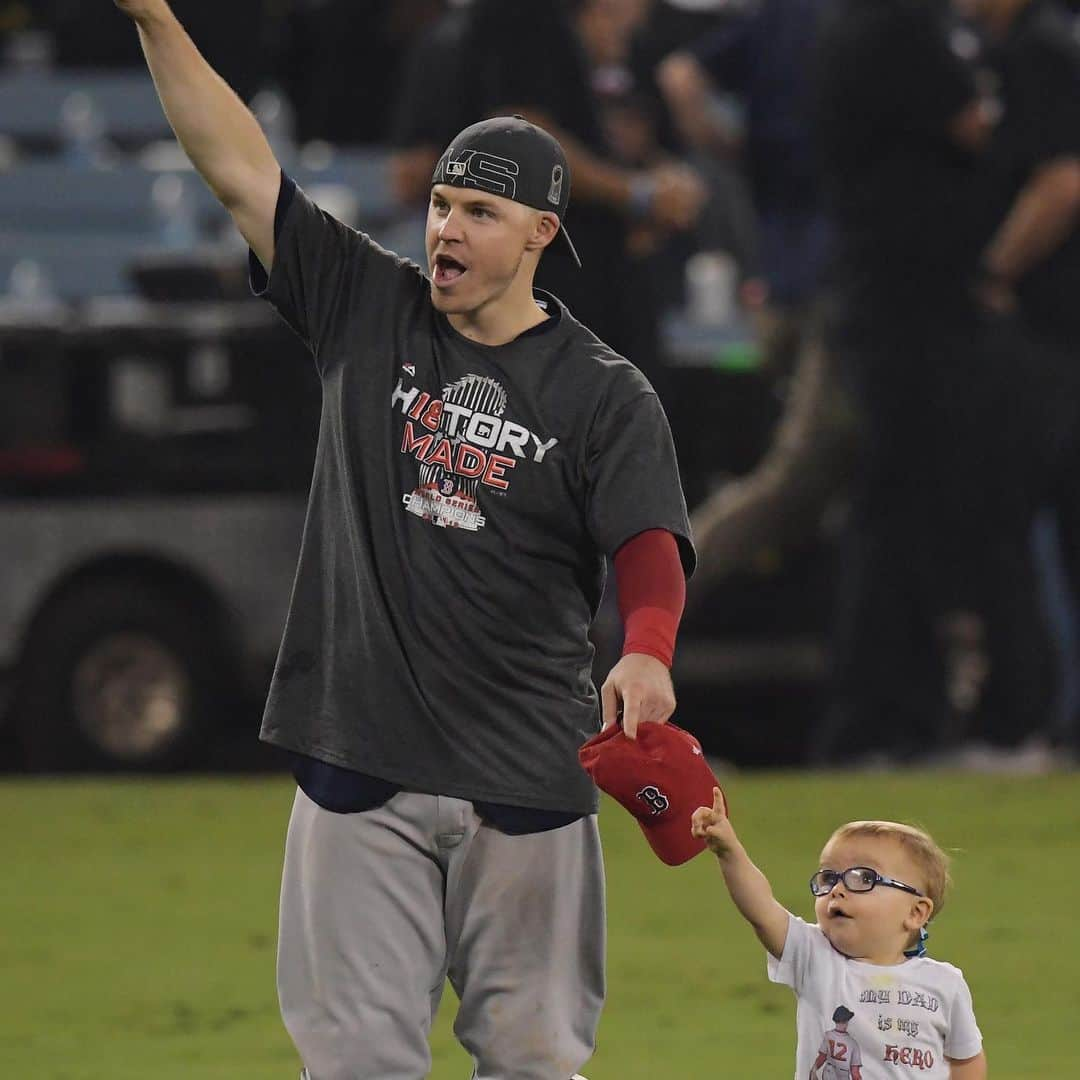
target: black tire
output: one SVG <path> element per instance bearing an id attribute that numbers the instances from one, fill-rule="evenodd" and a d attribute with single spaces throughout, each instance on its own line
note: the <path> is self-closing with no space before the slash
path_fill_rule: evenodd
<path id="1" fill-rule="evenodd" d="M 225 656 L 206 612 L 201 610 L 190 591 L 135 574 L 88 579 L 69 587 L 37 620 L 21 666 L 15 720 L 27 767 L 35 771 L 76 770 L 168 771 L 195 764 L 206 751 L 207 739 L 221 705 Z"/>

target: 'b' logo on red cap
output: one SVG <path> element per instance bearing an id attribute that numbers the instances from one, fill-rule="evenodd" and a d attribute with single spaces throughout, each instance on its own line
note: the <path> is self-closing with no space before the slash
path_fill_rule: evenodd
<path id="1" fill-rule="evenodd" d="M 652 813 L 654 816 L 664 812 L 668 809 L 670 804 L 668 798 L 656 787 L 652 785 L 648 785 L 636 794 L 636 797 L 649 805 L 652 809 Z"/>

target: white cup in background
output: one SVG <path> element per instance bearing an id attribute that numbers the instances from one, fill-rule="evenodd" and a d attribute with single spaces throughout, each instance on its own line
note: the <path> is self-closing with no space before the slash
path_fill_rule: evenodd
<path id="1" fill-rule="evenodd" d="M 696 253 L 688 259 L 685 268 L 688 313 L 694 323 L 711 326 L 725 326 L 734 321 L 737 311 L 738 264 L 730 253 L 716 250 Z"/>

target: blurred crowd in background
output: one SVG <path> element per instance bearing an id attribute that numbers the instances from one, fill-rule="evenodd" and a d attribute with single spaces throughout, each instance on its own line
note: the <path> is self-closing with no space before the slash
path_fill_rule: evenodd
<path id="1" fill-rule="evenodd" d="M 486 114 L 517 112 L 551 129 L 567 148 L 575 188 L 568 223 L 583 261 L 580 273 L 553 259 L 540 278 L 585 323 L 644 370 L 669 408 L 682 446 L 678 417 L 710 414 L 687 408 L 671 369 L 670 336 L 704 330 L 749 342 L 778 405 L 775 425 L 755 467 L 737 476 L 710 477 L 691 507 L 702 566 L 690 590 L 688 623 L 707 632 L 724 581 L 753 572 L 764 552 L 803 549 L 828 529 L 834 542 L 827 705 L 816 714 L 808 754 L 818 762 L 945 759 L 987 769 L 1068 759 L 1080 736 L 1074 598 L 1080 596 L 1080 21 L 1064 0 L 457 0 L 231 0 L 221 5 L 176 0 L 173 6 L 204 54 L 260 115 L 287 169 L 310 173 L 332 152 L 377 162 L 387 190 L 378 239 L 417 258 L 432 166 L 457 130 Z M 1 81 L 143 69 L 136 36 L 105 0 L 0 0 Z M 62 124 L 56 146 L 18 139 L 0 114 L 0 169 L 12 175 L 33 159 L 83 155 L 82 168 L 108 172 L 127 152 L 95 123 L 91 104 Z M 20 279 L 0 282 L 0 293 L 48 289 L 19 259 Z M 339 210 L 365 228 L 363 191 Z"/>

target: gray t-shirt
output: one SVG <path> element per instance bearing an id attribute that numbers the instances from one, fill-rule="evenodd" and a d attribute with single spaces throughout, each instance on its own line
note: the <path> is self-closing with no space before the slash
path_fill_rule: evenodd
<path id="1" fill-rule="evenodd" d="M 658 400 L 642 374 L 578 323 L 554 297 L 537 294 L 553 317 L 542 329 L 495 348 L 474 343 L 457 333 L 431 303 L 429 285 L 419 268 L 327 215 L 297 189 L 282 223 L 265 297 L 311 348 L 323 388 L 321 423 L 307 518 L 286 628 L 267 702 L 261 738 L 276 745 L 423 792 L 551 810 L 595 812 L 597 791 L 578 763 L 577 749 L 599 726 L 587 631 L 604 588 L 604 555 L 645 529 L 662 528 L 676 534 L 687 574 L 695 560 L 670 430 Z"/>

